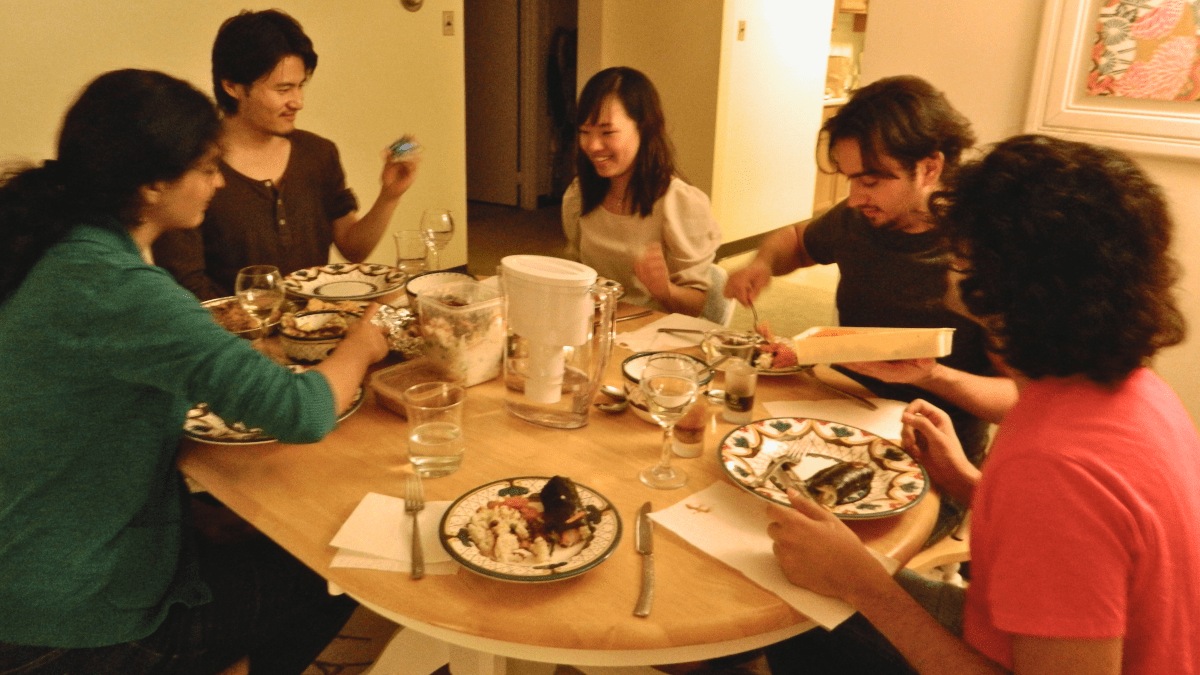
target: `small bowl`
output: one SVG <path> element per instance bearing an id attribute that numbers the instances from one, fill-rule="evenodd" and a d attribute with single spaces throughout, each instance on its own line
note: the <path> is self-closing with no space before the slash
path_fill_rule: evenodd
<path id="1" fill-rule="evenodd" d="M 284 323 L 280 330 L 281 343 L 286 357 L 301 363 L 317 363 L 327 358 L 344 338 L 347 326 L 332 334 L 308 335 L 313 332 L 340 318 L 344 321 L 356 320 L 351 316 L 335 310 L 323 310 L 311 312 L 299 312 L 293 315 L 293 320 Z M 295 329 L 287 324 L 294 323 Z"/>
<path id="2" fill-rule="evenodd" d="M 245 339 L 252 340 L 260 336 L 258 326 L 237 330 L 231 329 L 221 318 L 224 312 L 232 312 L 248 320 L 254 320 L 241 309 L 236 296 L 228 296 L 200 302 L 201 306 L 213 313 L 214 320 L 229 332 Z M 266 329 L 261 336 L 265 338 L 274 332 L 281 320 L 282 312 L 268 323 Z M 282 311 L 287 312 L 292 303 L 288 302 Z"/>
<path id="3" fill-rule="evenodd" d="M 409 302 L 410 309 L 417 310 L 417 295 L 426 290 L 449 283 L 467 281 L 477 281 L 470 275 L 458 272 L 444 271 L 433 271 L 419 274 L 409 279 L 406 285 L 406 292 Z"/>
<path id="4" fill-rule="evenodd" d="M 449 369 L 439 363 L 426 358 L 420 358 L 378 370 L 369 377 L 369 386 L 375 393 L 377 402 L 386 409 L 407 420 L 406 412 L 403 402 L 402 393 L 412 386 L 429 382 L 450 382 L 462 385 L 464 381 L 462 377 L 454 375 Z"/>
<path id="5" fill-rule="evenodd" d="M 639 352 L 625 359 L 622 363 L 622 374 L 624 382 L 624 390 L 633 411 L 637 417 L 652 424 L 658 424 L 650 414 L 644 395 L 640 387 L 640 377 L 646 361 L 650 356 L 663 352 Z M 702 388 L 709 384 L 714 374 L 710 369 L 698 382 L 698 386 Z M 707 363 L 695 357 L 684 354 L 679 354 L 694 361 L 698 370 L 707 367 Z"/>

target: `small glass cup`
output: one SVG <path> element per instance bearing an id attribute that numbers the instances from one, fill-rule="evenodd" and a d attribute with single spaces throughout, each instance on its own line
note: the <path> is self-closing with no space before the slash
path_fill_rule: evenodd
<path id="1" fill-rule="evenodd" d="M 426 258 L 428 250 L 420 232 L 416 230 L 401 230 L 393 234 L 397 252 L 397 258 L 396 267 L 406 273 L 410 278 L 426 270 Z"/>
<path id="2" fill-rule="evenodd" d="M 465 447 L 462 431 L 462 419 L 466 390 L 461 385 L 447 382 L 427 382 L 409 387 L 402 395 L 409 427 L 408 444 L 409 459 L 417 473 L 425 478 L 441 477 L 452 473 L 460 468 Z"/>
<path id="3" fill-rule="evenodd" d="M 725 373 L 725 403 L 722 417 L 727 422 L 737 424 L 747 424 L 752 421 L 752 415 L 758 374 L 757 369 L 742 359 L 734 358 L 727 362 Z"/>

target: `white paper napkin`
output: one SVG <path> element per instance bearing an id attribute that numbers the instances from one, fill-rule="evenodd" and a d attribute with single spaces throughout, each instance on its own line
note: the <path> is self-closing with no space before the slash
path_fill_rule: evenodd
<path id="1" fill-rule="evenodd" d="M 621 346 L 635 352 L 669 350 L 697 346 L 704 337 L 700 334 L 674 334 L 657 332 L 659 328 L 673 328 L 706 331 L 722 328 L 718 324 L 704 319 L 678 314 L 671 314 L 636 330 L 618 334 L 617 341 Z"/>
<path id="2" fill-rule="evenodd" d="M 405 500 L 376 493 L 367 493 L 331 541 L 331 545 L 339 548 L 330 567 L 351 567 L 409 573 L 411 564 L 411 517 L 404 512 Z M 454 574 L 458 567 L 441 545 L 438 538 L 438 528 L 443 515 L 450 504 L 447 500 L 426 502 L 426 508 L 419 513 L 418 518 L 427 574 Z"/>
<path id="3" fill-rule="evenodd" d="M 770 521 L 765 512 L 766 502 L 726 483 L 719 482 L 663 510 L 652 513 L 652 518 L 710 555 L 741 572 L 752 581 L 775 594 L 797 610 L 829 630 L 854 614 L 855 609 L 848 603 L 801 588 L 788 581 L 772 551 L 773 543 L 766 531 Z M 890 574 L 899 567 L 898 562 L 886 556 L 874 553 Z"/>
<path id="4" fill-rule="evenodd" d="M 763 404 L 770 415 L 774 417 L 796 417 L 835 421 L 869 431 L 885 439 L 898 440 L 901 436 L 901 414 L 907 406 L 906 402 L 877 398 L 868 398 L 878 406 L 878 410 L 870 410 L 855 402 L 844 399 L 832 399 L 816 401 L 781 401 L 767 402 Z"/>

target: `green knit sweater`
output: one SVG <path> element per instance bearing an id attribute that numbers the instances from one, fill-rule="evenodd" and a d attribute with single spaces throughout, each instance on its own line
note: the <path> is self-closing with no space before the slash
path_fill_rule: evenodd
<path id="1" fill-rule="evenodd" d="M 194 606 L 210 600 L 183 528 L 186 492 L 174 464 L 185 412 L 196 402 L 205 401 L 225 419 L 239 419 L 288 442 L 312 442 L 324 436 L 337 423 L 332 395 L 324 378 L 315 371 L 297 375 L 271 362 L 240 339 L 219 328 L 206 310 L 163 269 L 144 264 L 131 237 L 115 222 L 80 226 L 41 258 L 16 292 L 0 305 L 0 608 L 0 642 L 61 647 L 95 647 L 130 641 L 150 634 L 159 626 L 174 602 Z"/>

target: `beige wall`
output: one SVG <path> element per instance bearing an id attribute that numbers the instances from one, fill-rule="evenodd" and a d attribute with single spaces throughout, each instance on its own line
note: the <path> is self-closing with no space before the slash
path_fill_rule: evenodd
<path id="1" fill-rule="evenodd" d="M 442 10 L 453 10 L 461 23 L 462 0 L 427 0 L 421 12 L 409 13 L 394 0 L 366 0 L 334 3 L 323 0 L 276 0 L 253 9 L 277 7 L 297 17 L 313 40 L 321 61 L 307 91 L 306 104 L 298 125 L 337 142 L 348 178 L 365 212 L 377 197 L 382 149 L 404 132 L 415 133 L 426 147 L 420 176 L 397 210 L 391 227 L 415 227 L 422 209 L 442 205 L 458 213 L 462 227 L 442 257 L 444 267 L 466 263 L 464 92 L 461 28 L 454 37 L 443 37 L 440 24 Z M 185 4 L 164 0 L 89 2 L 85 0 L 0 1 L 0 65 L 0 162 L 18 158 L 38 160 L 51 156 L 61 116 L 81 87 L 101 72 L 126 67 L 159 69 L 192 82 L 210 93 L 209 54 L 215 32 L 225 18 L 249 6 L 242 0 L 214 0 Z M 371 261 L 394 263 L 394 246 L 388 236 L 371 256 Z"/>
<path id="2" fill-rule="evenodd" d="M 872 0 L 863 60 L 863 83 L 891 74 L 912 73 L 926 78 L 944 90 L 951 101 L 973 121 L 982 143 L 991 143 L 1022 132 L 1043 10 L 1043 0 L 1009 0 L 1003 3 L 980 3 L 957 0 Z M 1184 276 L 1179 288 L 1181 305 L 1190 326 L 1190 339 L 1182 345 L 1161 352 L 1155 367 L 1182 398 L 1194 421 L 1200 420 L 1200 194 L 1200 167 L 1197 162 L 1136 157 L 1149 174 L 1167 190 L 1178 226 L 1174 255 L 1183 263 Z M 953 31 L 933 27 L 955 26 Z"/>
<path id="3" fill-rule="evenodd" d="M 783 0 L 579 0 L 579 85 L 604 66 L 627 65 L 646 71 L 660 91 L 681 170 L 689 180 L 709 193 L 726 243 L 807 218 L 811 214 L 815 168 L 815 138 L 820 120 L 833 2 L 801 3 Z M 746 40 L 736 41 L 737 22 L 746 21 Z"/>

